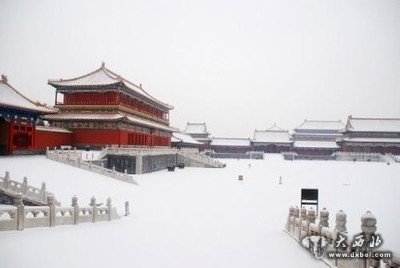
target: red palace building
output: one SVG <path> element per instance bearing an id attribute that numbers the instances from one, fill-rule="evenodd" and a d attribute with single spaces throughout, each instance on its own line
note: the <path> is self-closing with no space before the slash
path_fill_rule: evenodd
<path id="1" fill-rule="evenodd" d="M 347 122 L 343 139 L 339 142 L 342 147 L 342 151 L 347 152 L 370 153 L 390 153 L 400 155 L 400 118 L 362 118 L 349 116 Z"/>
<path id="2" fill-rule="evenodd" d="M 100 147 L 107 145 L 139 145 L 148 147 L 161 146 L 170 146 L 172 133 L 178 130 L 169 126 L 169 112 L 173 107 L 154 98 L 140 86 L 133 83 L 110 70 L 103 63 L 100 68 L 88 74 L 70 79 L 49 80 L 48 84 L 56 88 L 55 101 L 55 107 L 60 111 L 56 114 L 45 115 L 45 119 L 53 126 L 67 129 L 73 132 L 72 137 L 73 145 L 79 147 L 87 146 Z"/>
<path id="3" fill-rule="evenodd" d="M 41 118 L 44 114 L 55 113 L 56 111 L 41 104 L 33 102 L 9 84 L 6 76 L 2 75 L 0 82 L 0 155 L 17 154 L 24 154 L 42 151 L 49 147 L 58 146 L 61 144 L 71 144 L 71 134 L 68 130 L 43 126 L 37 125 Z"/>

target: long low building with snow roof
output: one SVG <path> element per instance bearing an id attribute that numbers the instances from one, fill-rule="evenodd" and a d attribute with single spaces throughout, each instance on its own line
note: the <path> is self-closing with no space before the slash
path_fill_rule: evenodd
<path id="1" fill-rule="evenodd" d="M 292 136 L 294 141 L 293 146 L 293 151 L 300 155 L 309 157 L 328 156 L 335 152 L 340 151 L 340 147 L 337 142 L 341 140 L 345 126 L 343 122 L 339 120 L 334 121 L 322 120 L 305 120 L 300 126 L 294 129 Z"/>
<path id="2" fill-rule="evenodd" d="M 365 118 L 349 116 L 347 122 L 342 141 L 340 143 L 344 152 L 376 153 L 390 153 L 400 155 L 400 118 Z"/>
<path id="3" fill-rule="evenodd" d="M 211 140 L 210 145 L 210 149 L 213 151 L 217 153 L 238 153 L 243 154 L 248 152 L 251 151 L 251 143 L 249 138 L 214 138 L 214 136 Z"/>
<path id="4" fill-rule="evenodd" d="M 254 138 L 250 141 L 255 151 L 262 151 L 268 153 L 278 153 L 291 151 L 293 143 L 291 136 L 288 130 L 281 128 L 275 124 L 273 126 L 265 130 L 254 130 Z"/>
<path id="5" fill-rule="evenodd" d="M 60 111 L 56 114 L 47 115 L 45 119 L 49 121 L 52 126 L 66 128 L 73 131 L 73 144 L 79 147 L 86 146 L 99 147 L 107 145 L 137 145 L 150 147 L 159 146 L 170 147 L 172 133 L 178 130 L 169 125 L 169 112 L 173 107 L 151 96 L 142 86 L 133 83 L 105 67 L 103 62 L 101 67 L 90 73 L 71 79 L 48 80 L 48 84 L 56 89 L 55 106 Z"/>

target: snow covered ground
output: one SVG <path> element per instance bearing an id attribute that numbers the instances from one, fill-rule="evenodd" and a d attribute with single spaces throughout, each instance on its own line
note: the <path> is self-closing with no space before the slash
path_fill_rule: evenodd
<path id="1" fill-rule="evenodd" d="M 400 164 L 336 162 L 332 161 L 284 161 L 278 156 L 270 156 L 265 160 L 223 160 L 228 166 L 224 169 L 187 168 L 173 172 L 162 171 L 134 177 L 139 186 L 126 183 L 48 160 L 41 156 L 0 157 L 0 172 L 10 171 L 12 179 L 22 181 L 23 176 L 28 176 L 29 184 L 39 187 L 42 181 L 46 181 L 48 190 L 55 193 L 56 197 L 64 205 L 70 205 L 72 195 L 77 195 L 81 206 L 87 206 L 91 195 L 96 196 L 98 202 L 104 202 L 109 195 L 119 211 L 123 215 L 124 202 L 128 200 L 131 205 L 131 215 L 115 221 L 50 228 L 27 229 L 23 231 L 0 232 L 0 267 L 164 267 L 178 268 L 197 267 L 324 267 L 323 263 L 315 260 L 283 232 L 289 205 L 299 205 L 300 188 L 320 188 L 320 207 L 326 207 L 330 213 L 330 225 L 334 226 L 334 214 L 341 208 L 348 214 L 348 228 L 351 234 L 360 231 L 360 218 L 369 209 L 378 219 L 378 231 L 384 239 L 384 247 L 400 253 L 400 216 L 400 198 L 398 192 L 400 188 Z M 237 177 L 244 174 L 244 183 L 239 183 Z M 282 176 L 283 184 L 278 184 L 279 176 Z"/>

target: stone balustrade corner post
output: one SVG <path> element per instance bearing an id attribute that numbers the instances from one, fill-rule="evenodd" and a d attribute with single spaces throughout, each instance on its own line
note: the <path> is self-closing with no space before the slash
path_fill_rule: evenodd
<path id="1" fill-rule="evenodd" d="M 3 187 L 7 189 L 10 187 L 10 174 L 8 170 L 7 172 L 6 170 L 4 179 L 4 183 Z"/>
<path id="2" fill-rule="evenodd" d="M 44 182 L 42 182 L 40 193 L 42 199 L 45 200 L 47 199 L 46 192 L 46 183 Z M 54 202 L 54 198 L 53 196 L 53 200 Z"/>
<path id="3" fill-rule="evenodd" d="M 95 197 L 93 196 L 92 196 L 90 204 L 91 207 L 92 205 L 92 221 L 93 223 L 97 221 L 98 210 Z"/>
<path id="4" fill-rule="evenodd" d="M 321 234 L 321 231 L 322 227 L 329 227 L 329 213 L 325 207 L 320 211 L 318 227 L 318 229 L 319 234 Z"/>
<path id="5" fill-rule="evenodd" d="M 28 183 L 28 179 L 29 178 L 25 177 L 24 176 L 22 185 L 21 190 L 22 194 L 23 194 L 25 195 L 27 191 Z"/>
<path id="6" fill-rule="evenodd" d="M 107 209 L 108 217 L 108 221 L 111 221 L 112 219 L 112 201 L 110 197 L 108 197 L 107 202 Z"/>
<path id="7" fill-rule="evenodd" d="M 23 194 L 21 193 L 17 193 L 15 199 L 14 198 L 15 206 L 17 206 L 17 230 L 23 230 L 24 228 L 25 215 L 25 211 L 23 201 Z"/>
<path id="8" fill-rule="evenodd" d="M 73 215 L 73 224 L 75 225 L 79 224 L 79 209 L 78 200 L 77 196 L 74 195 L 72 199 Z"/>
<path id="9" fill-rule="evenodd" d="M 54 227 L 55 225 L 56 214 L 55 207 L 55 203 L 54 196 L 52 195 L 48 195 L 47 198 L 47 203 L 49 207 L 49 221 L 50 219 L 49 225 L 50 227 Z"/>

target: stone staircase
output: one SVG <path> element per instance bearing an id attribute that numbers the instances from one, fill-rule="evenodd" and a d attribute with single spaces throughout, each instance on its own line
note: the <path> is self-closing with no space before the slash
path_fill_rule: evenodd
<path id="1" fill-rule="evenodd" d="M 54 196 L 53 193 L 46 191 L 46 184 L 43 182 L 40 188 L 35 187 L 28 184 L 28 180 L 25 176 L 22 183 L 14 180 L 10 180 L 10 174 L 7 170 L 4 177 L 0 177 L 0 195 L 1 199 L 6 200 L 11 204 L 16 198 L 22 194 L 22 198 L 24 203 L 36 206 L 44 206 L 48 205 L 48 201 L 47 196 Z M 54 199 L 55 204 L 58 205 L 61 203 Z"/>

